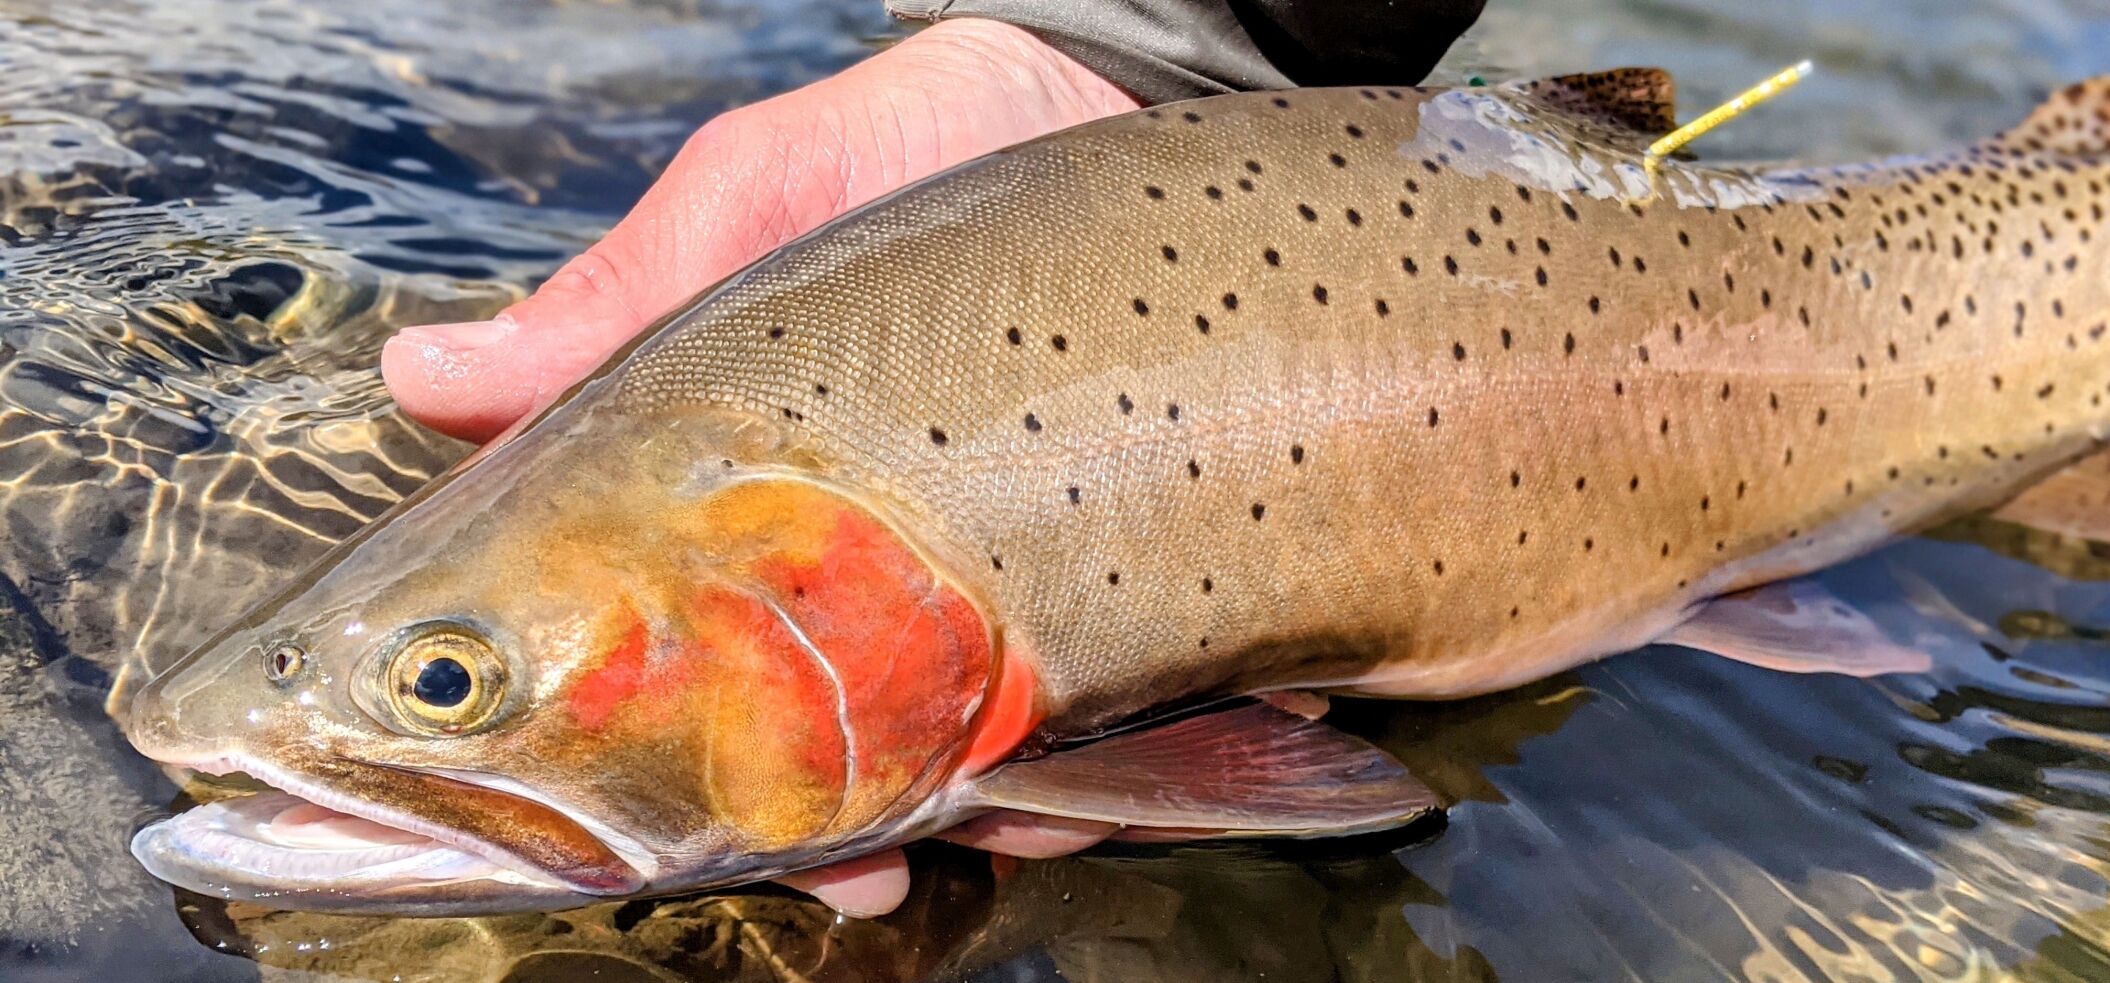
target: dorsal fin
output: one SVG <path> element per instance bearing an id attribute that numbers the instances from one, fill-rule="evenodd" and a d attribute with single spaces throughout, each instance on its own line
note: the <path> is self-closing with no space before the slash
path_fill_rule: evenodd
<path id="1" fill-rule="evenodd" d="M 1520 83 L 1519 88 L 1526 93 L 1571 113 L 1651 136 L 1659 136 L 1676 129 L 1674 79 L 1666 69 L 1648 67 L 1630 67 L 1597 72 L 1564 75 Z"/>
<path id="2" fill-rule="evenodd" d="M 2001 148 L 2011 152 L 2084 156 L 2110 154 L 2110 74 L 2069 85 L 2044 101 L 2019 125 L 1987 142 L 1986 146 Z"/>

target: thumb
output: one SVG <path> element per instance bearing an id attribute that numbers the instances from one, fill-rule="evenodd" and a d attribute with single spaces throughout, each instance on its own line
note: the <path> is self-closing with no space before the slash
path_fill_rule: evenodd
<path id="1" fill-rule="evenodd" d="M 608 265 L 593 249 L 571 261 L 531 297 L 485 321 L 405 327 L 385 344 L 380 358 L 383 376 L 400 406 L 414 418 L 443 433 L 475 441 L 485 440 L 547 403 L 648 323 L 619 288 L 595 286 L 611 282 Z"/>
<path id="2" fill-rule="evenodd" d="M 829 79 L 723 115 L 698 130 L 635 208 L 600 242 L 566 265 L 534 294 L 489 321 L 404 328 L 382 350 L 381 371 L 399 405 L 414 418 L 442 432 L 480 442 L 552 400 L 654 318 L 785 242 L 881 194 L 964 160 L 1075 123 L 1136 108 L 1135 99 L 1022 30 L 992 20 L 944 21 Z"/>

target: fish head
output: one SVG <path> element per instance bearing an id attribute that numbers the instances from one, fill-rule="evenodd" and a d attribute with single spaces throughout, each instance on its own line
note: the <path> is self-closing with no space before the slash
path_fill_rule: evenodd
<path id="1" fill-rule="evenodd" d="M 159 761 L 211 773 L 244 772 L 278 791 L 209 804 L 147 826 L 134 837 L 134 852 L 157 876 L 188 888 L 288 907 L 400 913 L 444 913 L 561 908 L 611 896 L 666 892 L 760 879 L 922 833 L 957 777 L 993 668 L 997 638 L 980 606 L 869 499 L 789 466 L 744 464 L 675 427 L 604 426 L 537 430 L 450 478 L 340 548 L 307 577 L 143 687 L 126 717 L 136 747 Z"/>

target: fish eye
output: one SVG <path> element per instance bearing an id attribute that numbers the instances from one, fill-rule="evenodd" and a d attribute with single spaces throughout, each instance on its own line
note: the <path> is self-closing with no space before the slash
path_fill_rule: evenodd
<path id="1" fill-rule="evenodd" d="M 304 649 L 292 642 L 278 642 L 265 650 L 265 675 L 271 682 L 283 684 L 299 673 L 305 664 L 306 653 Z"/>
<path id="2" fill-rule="evenodd" d="M 383 679 L 389 710 L 407 730 L 434 736 L 455 736 L 468 733 L 490 722 L 503 703 L 507 687 L 507 666 L 490 642 L 472 628 L 455 622 L 433 622 L 411 628 L 386 662 Z"/>

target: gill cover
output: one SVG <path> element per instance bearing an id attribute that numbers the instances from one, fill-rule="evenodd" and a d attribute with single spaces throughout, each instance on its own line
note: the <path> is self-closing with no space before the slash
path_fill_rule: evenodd
<path id="1" fill-rule="evenodd" d="M 736 482 L 709 496 L 687 517 L 679 534 L 693 556 L 709 558 L 710 575 L 686 578 L 657 605 L 622 604 L 610 612 L 599 655 L 582 665 L 549 712 L 562 714 L 588 743 L 648 747 L 688 728 L 709 807 L 764 848 L 784 848 L 815 837 L 858 830 L 918 802 L 941 784 L 965 751 L 965 734 L 989 681 L 995 642 L 983 615 L 888 524 L 835 491 L 798 479 L 766 478 Z"/>

